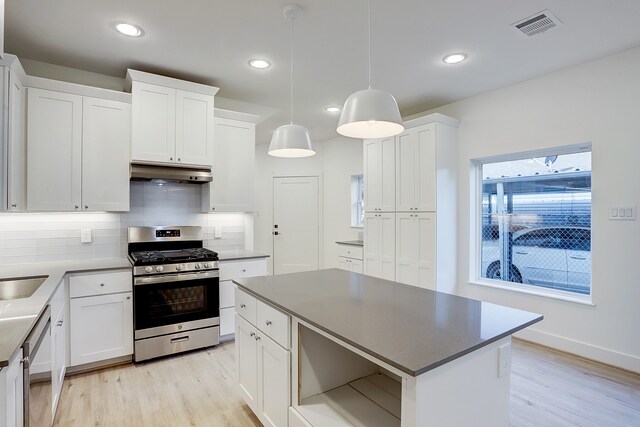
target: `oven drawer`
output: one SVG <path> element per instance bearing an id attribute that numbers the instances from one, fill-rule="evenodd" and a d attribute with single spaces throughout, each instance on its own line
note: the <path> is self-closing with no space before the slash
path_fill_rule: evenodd
<path id="1" fill-rule="evenodd" d="M 132 291 L 132 274 L 130 270 L 122 271 L 108 273 L 102 273 L 81 275 L 69 276 L 70 294 L 71 298 L 81 297 Z"/>
<path id="2" fill-rule="evenodd" d="M 257 321 L 256 326 L 284 348 L 289 349 L 289 316 L 261 301 L 257 301 Z"/>
<path id="3" fill-rule="evenodd" d="M 219 262 L 220 280 L 222 281 L 243 278 L 262 276 L 267 275 L 266 259 L 251 260 L 223 261 Z"/>
<path id="4" fill-rule="evenodd" d="M 362 260 L 363 258 L 363 247 L 361 247 L 350 245 L 338 245 L 338 256 L 357 259 Z"/>
<path id="5" fill-rule="evenodd" d="M 135 341 L 134 360 L 137 362 L 158 357 L 215 345 L 219 343 L 219 326 L 188 331 L 145 339 Z"/>
<path id="6" fill-rule="evenodd" d="M 237 287 L 236 288 L 236 303 L 235 307 L 236 313 L 240 315 L 248 321 L 249 323 L 256 324 L 256 306 L 257 302 L 256 298 L 246 293 Z"/>

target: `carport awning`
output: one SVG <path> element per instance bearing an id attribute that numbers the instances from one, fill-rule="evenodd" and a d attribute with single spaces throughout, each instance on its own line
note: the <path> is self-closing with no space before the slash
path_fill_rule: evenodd
<path id="1" fill-rule="evenodd" d="M 591 171 L 576 171 L 541 175 L 527 176 L 506 177 L 487 179 L 483 179 L 482 183 L 483 187 L 483 193 L 497 193 L 497 184 L 502 183 L 504 193 L 511 194 L 524 194 L 558 192 L 568 192 L 591 191 Z"/>

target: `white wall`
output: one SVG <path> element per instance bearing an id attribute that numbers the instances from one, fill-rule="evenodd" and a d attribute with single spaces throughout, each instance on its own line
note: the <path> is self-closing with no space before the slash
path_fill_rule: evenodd
<path id="1" fill-rule="evenodd" d="M 363 170 L 363 156 L 361 140 L 340 137 L 325 142 L 315 143 L 317 154 L 313 157 L 297 159 L 284 159 L 271 157 L 267 154 L 268 144 L 259 144 L 256 148 L 256 211 L 254 219 L 254 247 L 255 251 L 272 255 L 269 259 L 269 271 L 273 271 L 273 238 L 272 234 L 273 214 L 273 176 L 319 176 L 321 181 L 321 198 L 323 230 L 320 238 L 321 268 L 337 267 L 336 240 L 353 240 L 358 238 L 360 229 L 350 228 L 350 175 L 361 174 Z"/>
<path id="2" fill-rule="evenodd" d="M 608 208 L 613 205 L 640 205 L 640 47 L 432 110 L 461 119 L 459 138 L 459 239 L 458 294 L 540 313 L 546 318 L 523 332 L 522 337 L 600 361 L 640 372 L 640 278 L 637 267 L 640 262 L 640 223 L 636 221 L 608 221 Z M 592 285 L 594 306 L 585 305 L 469 284 L 470 213 L 470 159 L 578 143 L 592 142 Z"/>

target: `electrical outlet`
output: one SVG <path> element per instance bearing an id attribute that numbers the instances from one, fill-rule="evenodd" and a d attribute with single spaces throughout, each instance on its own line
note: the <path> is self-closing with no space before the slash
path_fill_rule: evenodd
<path id="1" fill-rule="evenodd" d="M 81 232 L 81 243 L 88 243 L 92 242 L 92 230 L 90 229 L 82 229 Z"/>
<path id="2" fill-rule="evenodd" d="M 214 238 L 218 239 L 222 238 L 222 227 L 218 226 L 217 226 L 215 227 L 214 228 Z"/>
<path id="3" fill-rule="evenodd" d="M 501 377 L 510 372 L 511 362 L 511 343 L 506 343 L 498 348 L 498 377 Z"/>

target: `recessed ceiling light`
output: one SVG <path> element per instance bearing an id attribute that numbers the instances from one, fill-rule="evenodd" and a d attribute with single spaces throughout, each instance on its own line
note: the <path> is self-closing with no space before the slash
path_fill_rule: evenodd
<path id="1" fill-rule="evenodd" d="M 341 110 L 341 108 L 337 106 L 329 106 L 325 108 L 325 111 L 332 113 L 340 112 Z"/>
<path id="2" fill-rule="evenodd" d="M 115 25 L 116 30 L 120 33 L 127 36 L 134 37 L 138 37 L 142 35 L 143 33 L 142 29 L 138 26 L 126 23 L 119 23 Z"/>
<path id="3" fill-rule="evenodd" d="M 264 69 L 268 68 L 272 65 L 269 61 L 262 59 L 252 59 L 249 61 L 249 65 L 254 68 L 259 69 Z"/>
<path id="4" fill-rule="evenodd" d="M 467 59 L 467 54 L 463 53 L 454 53 L 456 54 L 451 54 L 446 56 L 443 58 L 443 62 L 447 64 L 456 64 L 461 62 Z"/>

